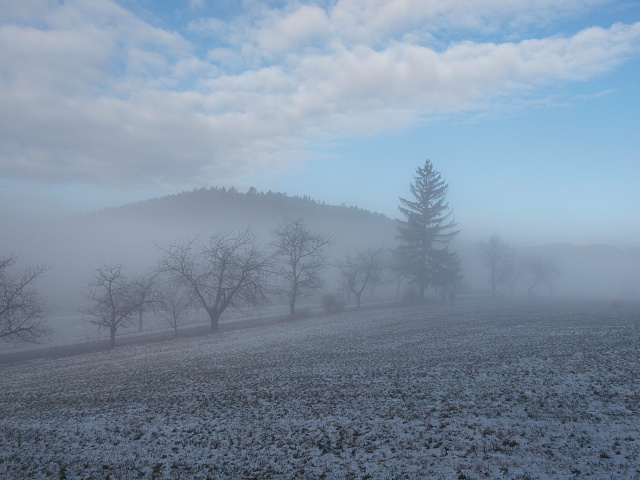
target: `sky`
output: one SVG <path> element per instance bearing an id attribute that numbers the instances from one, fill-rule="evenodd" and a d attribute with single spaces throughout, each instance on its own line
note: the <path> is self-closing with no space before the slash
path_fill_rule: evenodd
<path id="1" fill-rule="evenodd" d="M 398 197 L 407 197 L 416 169 L 429 159 L 449 185 L 449 203 L 464 235 L 475 241 L 496 233 L 516 244 L 570 243 L 577 245 L 605 243 L 621 247 L 640 246 L 640 2 L 621 0 L 336 0 L 317 1 L 185 0 L 3 0 L 0 4 L 0 215 L 38 218 L 98 209 L 203 187 L 222 186 L 306 195 L 321 202 L 350 205 L 398 217 Z"/>

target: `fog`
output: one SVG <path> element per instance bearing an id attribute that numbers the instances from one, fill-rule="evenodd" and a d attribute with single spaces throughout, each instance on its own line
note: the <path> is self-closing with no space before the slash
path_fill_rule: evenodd
<path id="1" fill-rule="evenodd" d="M 161 255 L 160 249 L 174 243 L 198 237 L 202 241 L 221 231 L 237 231 L 249 228 L 257 235 L 258 243 L 266 249 L 272 240 L 272 230 L 285 218 L 303 218 L 310 230 L 331 236 L 333 241 L 327 252 L 329 259 L 325 270 L 327 290 L 334 290 L 336 286 L 331 267 L 343 257 L 347 249 L 353 251 L 363 248 L 391 248 L 396 237 L 393 220 L 355 210 L 355 215 L 336 207 L 323 206 L 300 198 L 292 205 L 284 205 L 280 211 L 250 204 L 246 209 L 240 204 L 223 205 L 212 203 L 210 198 L 199 198 L 198 191 L 181 195 L 73 216 L 35 220 L 27 218 L 5 218 L 6 232 L 0 240 L 0 252 L 19 256 L 19 266 L 24 267 L 31 264 L 47 265 L 51 269 L 37 281 L 38 291 L 45 298 L 50 315 L 66 315 L 75 313 L 84 300 L 81 293 L 95 271 L 104 264 L 121 264 L 128 274 L 143 273 L 155 267 Z"/>
<path id="2" fill-rule="evenodd" d="M 606 245 L 594 245 L 580 246 L 565 244 L 552 244 L 522 247 L 512 243 L 517 278 L 513 294 L 526 295 L 532 279 L 527 271 L 527 261 L 536 256 L 548 259 L 556 266 L 557 272 L 552 278 L 550 284 L 541 286 L 533 292 L 538 296 L 547 296 L 552 295 L 636 300 L 640 300 L 640 248 L 622 249 Z M 491 295 L 490 274 L 486 266 L 481 261 L 478 242 L 467 242 L 463 239 L 455 244 L 464 260 L 464 282 L 471 293 Z M 499 294 L 508 296 L 512 293 L 506 285 L 500 285 Z"/>
<path id="3" fill-rule="evenodd" d="M 330 235 L 334 240 L 328 252 L 327 267 L 324 272 L 325 286 L 318 292 L 339 294 L 336 264 L 344 258 L 345 252 L 355 252 L 368 248 L 382 248 L 388 251 L 396 246 L 396 225 L 393 219 L 354 208 L 327 206 L 305 198 L 293 198 L 278 194 L 269 195 L 223 194 L 219 191 L 199 190 L 120 207 L 73 216 L 37 220 L 26 218 L 4 218 L 0 249 L 3 255 L 14 254 L 20 257 L 16 269 L 35 264 L 51 267 L 38 281 L 36 287 L 46 304 L 49 317 L 77 315 L 85 300 L 82 294 L 96 269 L 106 264 L 122 264 L 128 275 L 143 274 L 155 267 L 161 254 L 158 248 L 200 236 L 203 240 L 220 231 L 251 229 L 257 234 L 258 242 L 266 248 L 272 240 L 272 230 L 285 218 L 303 218 L 312 231 Z M 514 286 L 499 285 L 497 292 L 499 296 L 527 295 L 531 280 L 525 268 L 527 259 L 539 255 L 553 262 L 558 270 L 549 283 L 537 286 L 532 293 L 536 296 L 586 296 L 640 300 L 640 249 L 624 250 L 604 245 L 576 246 L 558 244 L 523 248 L 511 243 L 518 275 Z M 480 259 L 478 242 L 469 240 L 474 232 L 464 232 L 464 225 L 460 225 L 462 232 L 450 247 L 460 255 L 463 278 L 456 294 L 486 296 L 492 295 L 488 270 Z M 363 302 L 395 300 L 397 289 L 395 277 L 387 271 L 384 282 L 372 293 L 364 293 Z M 272 302 L 285 304 L 285 299 L 274 297 Z"/>
<path id="4" fill-rule="evenodd" d="M 337 287 L 332 265 L 341 260 L 347 250 L 353 252 L 367 248 L 393 249 L 396 244 L 396 228 L 394 220 L 353 208 L 326 206 L 309 200 L 279 196 L 261 205 L 262 199 L 251 200 L 250 196 L 241 194 L 231 195 L 225 203 L 201 190 L 85 214 L 44 220 L 5 218 L 0 250 L 4 255 L 13 253 L 19 256 L 19 267 L 31 264 L 47 265 L 51 268 L 39 281 L 37 287 L 47 304 L 50 315 L 75 313 L 82 300 L 81 292 L 96 269 L 105 264 L 122 264 L 130 274 L 144 272 L 155 267 L 160 254 L 158 248 L 180 241 L 197 237 L 207 238 L 217 232 L 250 228 L 257 234 L 258 240 L 265 248 L 272 239 L 271 232 L 285 218 L 303 218 L 311 230 L 331 235 L 334 241 L 328 252 L 329 258 L 324 291 L 334 291 Z M 536 254 L 553 260 L 558 270 L 550 285 L 535 290 L 536 295 L 562 295 L 639 298 L 640 249 L 623 250 L 603 245 L 582 247 L 558 244 L 524 248 L 512 244 L 518 264 Z M 461 293 L 484 295 L 490 293 L 489 272 L 480 259 L 478 242 L 468 240 L 471 236 L 461 224 L 462 232 L 451 247 L 461 256 L 463 275 Z M 522 272 L 513 293 L 517 295 L 526 294 L 528 279 Z M 510 294 L 509 288 L 501 287 L 498 294 Z"/>

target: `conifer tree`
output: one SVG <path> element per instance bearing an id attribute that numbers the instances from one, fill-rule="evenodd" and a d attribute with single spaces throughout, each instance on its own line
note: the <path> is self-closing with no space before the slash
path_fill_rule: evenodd
<path id="1" fill-rule="evenodd" d="M 453 283 L 459 276 L 459 267 L 452 268 L 452 264 L 457 264 L 457 256 L 449 250 L 449 243 L 459 233 L 455 220 L 451 218 L 451 212 L 446 199 L 448 186 L 428 159 L 422 167 L 417 167 L 415 181 L 410 186 L 411 199 L 400 198 L 399 210 L 406 219 L 398 221 L 398 239 L 400 243 L 396 250 L 400 263 L 399 267 L 404 275 L 417 287 L 419 298 L 423 300 L 427 287 L 441 287 Z"/>

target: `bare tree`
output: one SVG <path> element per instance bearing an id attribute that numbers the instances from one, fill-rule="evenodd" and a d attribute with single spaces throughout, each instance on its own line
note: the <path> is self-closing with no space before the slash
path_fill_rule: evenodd
<path id="1" fill-rule="evenodd" d="M 255 234 L 248 230 L 235 234 L 222 232 L 212 236 L 208 246 L 198 247 L 195 239 L 172 245 L 165 249 L 161 249 L 164 253 L 159 266 L 160 271 L 171 275 L 189 288 L 196 300 L 205 310 L 210 318 L 212 332 L 217 330 L 221 314 L 228 309 L 239 308 L 243 306 L 259 306 L 267 302 L 266 278 L 270 261 L 269 257 L 256 246 Z"/>
<path id="2" fill-rule="evenodd" d="M 98 269 L 92 279 L 87 286 L 87 292 L 83 295 L 92 303 L 88 308 L 79 309 L 80 312 L 93 318 L 89 322 L 100 328 L 108 328 L 110 335 L 110 347 L 114 349 L 116 333 L 119 328 L 128 326 L 134 323 L 135 314 L 149 300 L 141 297 L 136 290 L 132 282 L 128 280 L 124 273 L 124 269 L 120 264 L 114 265 L 105 265 Z"/>
<path id="3" fill-rule="evenodd" d="M 280 260 L 276 272 L 285 280 L 281 290 L 289 299 L 290 315 L 295 316 L 295 309 L 298 296 L 303 295 L 311 295 L 322 287 L 322 280 L 321 273 L 326 265 L 327 256 L 326 249 L 332 242 L 331 236 L 311 232 L 302 219 L 300 218 L 294 220 L 286 219 L 277 227 L 273 231 L 274 240 L 271 244 L 274 248 L 276 258 Z"/>
<path id="4" fill-rule="evenodd" d="M 547 285 L 550 287 L 554 276 L 558 275 L 558 270 L 554 261 L 541 255 L 532 256 L 527 262 L 526 269 L 531 276 L 532 282 L 528 290 L 528 295 L 531 296 L 537 285 Z"/>
<path id="5" fill-rule="evenodd" d="M 131 285 L 136 295 L 141 301 L 136 311 L 138 318 L 138 331 L 142 333 L 143 327 L 143 316 L 148 306 L 152 304 L 154 300 L 153 297 L 155 284 L 157 280 L 157 275 L 154 271 L 141 276 L 135 275 L 131 282 Z"/>
<path id="6" fill-rule="evenodd" d="M 192 293 L 184 283 L 178 281 L 174 281 L 170 278 L 161 282 L 156 285 L 157 294 L 153 306 L 154 312 L 174 329 L 175 336 L 178 337 L 178 326 L 184 323 L 190 312 L 196 309 L 195 299 Z"/>
<path id="7" fill-rule="evenodd" d="M 6 257 L 0 257 L 0 339 L 10 339 L 28 343 L 37 343 L 50 332 L 45 323 L 44 304 L 33 285 L 40 275 L 47 271 L 48 267 L 40 266 L 28 267 L 23 273 L 17 275 L 10 273 L 9 269 L 15 265 L 17 258 L 14 254 Z"/>
<path id="8" fill-rule="evenodd" d="M 523 263 L 514 256 L 516 255 L 511 255 L 505 265 L 505 270 L 504 284 L 508 287 L 510 295 L 514 295 L 516 285 L 518 281 L 521 277 L 525 269 Z"/>
<path id="9" fill-rule="evenodd" d="M 510 263 L 512 262 L 513 252 L 511 247 L 498 234 L 492 234 L 488 239 L 480 243 L 480 256 L 485 266 L 489 268 L 490 272 L 490 279 L 492 290 L 492 296 L 496 296 L 496 289 L 498 284 L 506 281 L 509 273 Z"/>
<path id="10" fill-rule="evenodd" d="M 372 290 L 381 282 L 383 269 L 382 249 L 369 249 L 358 252 L 353 257 L 347 251 L 345 260 L 339 264 L 342 287 L 348 294 L 354 294 L 356 298 L 356 305 L 358 309 L 361 307 L 361 296 L 365 290 Z"/>

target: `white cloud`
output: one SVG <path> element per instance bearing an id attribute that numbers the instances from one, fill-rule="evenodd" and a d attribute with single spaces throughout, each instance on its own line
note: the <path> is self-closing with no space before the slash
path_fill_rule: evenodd
<path id="1" fill-rule="evenodd" d="M 331 10 L 330 15 L 332 23 L 346 43 L 364 43 L 376 45 L 384 44 L 389 38 L 403 39 L 410 32 L 418 39 L 433 43 L 433 35 L 448 32 L 494 33 L 507 27 L 512 29 L 541 24 L 590 9 L 595 6 L 611 3 L 611 0 L 532 0 L 525 3 L 508 0 L 434 0 L 430 1 L 418 0 L 340 0 Z"/>
<path id="2" fill-rule="evenodd" d="M 290 162 L 305 157 L 304 141 L 311 138 L 374 133 L 408 124 L 419 117 L 476 109 L 496 98 L 562 82 L 583 80 L 607 71 L 640 50 L 640 24 L 588 28 L 572 35 L 505 41 L 453 41 L 437 32 L 465 29 L 514 32 L 504 26 L 548 19 L 550 8 L 557 15 L 569 15 L 585 2 L 538 0 L 521 7 L 508 0 L 386 1 L 343 0 L 331 7 L 293 2 L 282 9 L 259 8 L 255 18 L 239 18 L 230 23 L 204 21 L 191 25 L 189 33 L 216 40 L 203 59 L 192 54 L 196 47 L 180 34 L 153 27 L 108 0 L 76 0 L 65 2 L 3 3 L 0 27 L 0 169 L 6 177 L 61 182 L 109 183 L 119 185 L 178 185 L 201 184 L 286 166 Z M 203 36 L 214 28 L 214 37 Z"/>
<path id="3" fill-rule="evenodd" d="M 331 33 L 331 25 L 325 11 L 317 5 L 301 5 L 284 16 L 277 12 L 271 12 L 266 19 L 261 22 L 261 26 L 256 32 L 256 43 L 263 55 L 281 54 L 296 49 L 304 47 L 319 41 L 326 41 Z"/>

